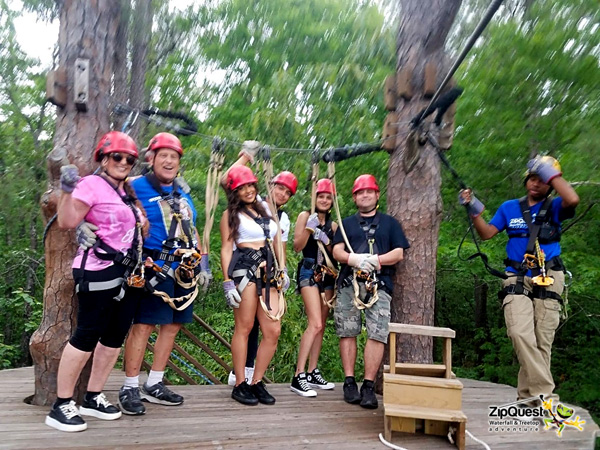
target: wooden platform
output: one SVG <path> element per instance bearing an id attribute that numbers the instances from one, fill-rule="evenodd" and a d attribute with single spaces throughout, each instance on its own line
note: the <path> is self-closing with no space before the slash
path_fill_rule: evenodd
<path id="1" fill-rule="evenodd" d="M 321 449 L 352 450 L 387 449 L 377 438 L 384 426 L 381 399 L 379 409 L 373 411 L 343 402 L 341 383 L 332 391 L 320 391 L 317 399 L 302 398 L 290 391 L 287 384 L 270 385 L 269 390 L 277 399 L 276 405 L 248 407 L 239 404 L 230 398 L 231 387 L 225 386 L 177 386 L 175 390 L 185 396 L 185 403 L 178 407 L 147 405 L 147 415 L 139 417 L 124 416 L 118 420 L 109 422 L 88 418 L 88 430 L 80 433 L 63 433 L 47 427 L 43 422 L 49 408 L 26 405 L 22 400 L 33 393 L 33 368 L 0 371 L 0 449 L 100 448 L 189 449 L 263 449 L 270 450 Z M 463 410 L 468 415 L 467 430 L 494 449 L 594 449 L 594 434 L 600 430 L 585 410 L 577 407 L 575 413 L 587 421 L 583 432 L 570 428 L 565 429 L 560 439 L 553 430 L 533 432 L 490 432 L 488 406 L 509 403 L 517 396 L 513 387 L 463 379 Z M 456 449 L 442 437 L 394 433 L 393 444 L 412 450 Z M 114 371 L 104 392 L 113 403 L 123 379 L 123 372 Z M 466 449 L 484 449 L 483 445 L 466 436 Z"/>

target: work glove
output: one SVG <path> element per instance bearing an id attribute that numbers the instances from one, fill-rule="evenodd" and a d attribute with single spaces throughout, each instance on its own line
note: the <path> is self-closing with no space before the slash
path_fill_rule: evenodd
<path id="1" fill-rule="evenodd" d="M 318 213 L 314 212 L 316 213 L 311 214 L 307 220 L 306 227 L 306 229 L 310 231 L 312 233 L 314 233 L 320 223 L 318 217 Z"/>
<path id="2" fill-rule="evenodd" d="M 470 189 L 464 189 L 459 192 L 458 200 L 461 205 L 466 206 L 469 215 L 474 218 L 479 216 L 485 210 L 485 205 L 475 197 Z"/>
<path id="3" fill-rule="evenodd" d="M 376 270 L 380 270 L 381 268 L 381 264 L 379 259 L 379 255 L 375 254 L 373 254 L 368 256 L 367 256 L 366 260 L 371 264 L 373 265 L 375 271 Z"/>
<path id="4" fill-rule="evenodd" d="M 205 293 L 209 285 L 213 278 L 212 271 L 211 273 L 209 262 L 209 255 L 204 252 L 201 256 L 200 265 L 199 263 L 200 271 L 198 279 L 198 283 Z"/>
<path id="5" fill-rule="evenodd" d="M 539 176 L 545 184 L 549 184 L 551 180 L 563 174 L 553 166 L 552 163 L 540 157 L 535 157 L 537 158 L 532 159 L 527 163 L 527 167 L 530 173 L 534 174 Z"/>
<path id="6" fill-rule="evenodd" d="M 260 142 L 251 140 L 242 142 L 241 150 L 237 157 L 244 155 L 252 162 L 254 162 L 254 158 L 258 153 L 261 147 Z"/>
<path id="7" fill-rule="evenodd" d="M 237 289 L 233 280 L 227 280 L 223 282 L 223 287 L 228 306 L 233 309 L 239 308 L 241 301 L 241 297 Z"/>
<path id="8" fill-rule="evenodd" d="M 376 268 L 372 261 L 369 261 L 368 257 L 373 255 L 367 254 L 363 254 L 351 253 L 348 259 L 348 265 L 349 265 L 362 271 L 369 272 L 373 271 Z"/>
<path id="9" fill-rule="evenodd" d="M 96 242 L 97 238 L 95 231 L 98 231 L 98 226 L 86 221 L 82 221 L 78 226 L 76 230 L 76 240 L 82 250 L 86 250 L 94 246 Z"/>
<path id="10" fill-rule="evenodd" d="M 288 274 L 287 267 L 286 267 L 282 270 L 284 271 L 283 276 L 283 281 L 282 286 L 283 292 L 285 292 L 289 289 L 290 285 L 290 279 Z"/>
<path id="11" fill-rule="evenodd" d="M 318 228 L 314 230 L 314 232 L 313 236 L 315 240 L 320 240 L 324 245 L 328 245 L 330 242 L 330 240 L 326 233 L 322 230 Z"/>
<path id="12" fill-rule="evenodd" d="M 60 172 L 61 172 L 60 179 L 61 185 L 61 189 L 66 193 L 72 193 L 80 178 L 77 166 L 70 164 L 68 165 L 62 166 Z"/>

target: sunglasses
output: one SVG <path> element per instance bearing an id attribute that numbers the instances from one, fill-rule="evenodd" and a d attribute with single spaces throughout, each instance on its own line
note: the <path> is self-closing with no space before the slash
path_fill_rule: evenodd
<path id="1" fill-rule="evenodd" d="M 127 164 L 131 166 L 135 163 L 136 159 L 135 157 L 131 155 L 127 155 L 125 156 L 120 153 L 110 153 L 109 155 L 111 159 L 118 163 L 120 162 L 125 158 Z"/>

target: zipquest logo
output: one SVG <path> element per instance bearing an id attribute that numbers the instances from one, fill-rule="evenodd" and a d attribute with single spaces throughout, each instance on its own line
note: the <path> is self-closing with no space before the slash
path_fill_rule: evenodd
<path id="1" fill-rule="evenodd" d="M 531 401 L 540 400 L 536 397 L 533 398 L 498 406 L 494 405 L 489 406 L 490 411 L 488 415 L 491 417 L 498 418 L 501 420 L 508 417 L 513 418 L 523 418 L 544 417 L 544 410 L 541 405 L 537 407 L 532 407 L 524 406 L 526 402 Z"/>
<path id="2" fill-rule="evenodd" d="M 502 405 L 490 405 L 488 414 L 489 418 L 489 431 L 494 432 L 509 433 L 538 432 L 544 413 L 542 406 L 527 406 L 533 402 L 540 402 L 538 397 L 532 398 Z"/>

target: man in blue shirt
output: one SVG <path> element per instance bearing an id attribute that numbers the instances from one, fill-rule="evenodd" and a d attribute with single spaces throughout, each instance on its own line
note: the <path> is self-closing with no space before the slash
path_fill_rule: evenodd
<path id="1" fill-rule="evenodd" d="M 545 399 L 558 397 L 552 393 L 555 387 L 550 368 L 552 342 L 560 320 L 561 296 L 564 289 L 564 267 L 560 258 L 561 250 L 559 242 L 562 221 L 573 217 L 579 197 L 569 183 L 563 178 L 560 166 L 557 160 L 546 155 L 529 161 L 524 183 L 528 194 L 521 199 L 514 199 L 503 203 L 488 224 L 482 217 L 484 206 L 469 190 L 462 190 L 459 196 L 461 204 L 466 205 L 478 233 L 483 240 L 489 239 L 505 229 L 509 238 L 506 248 L 506 278 L 499 296 L 502 300 L 507 332 L 513 344 L 520 366 L 518 378 L 518 400 L 537 398 L 542 394 Z M 557 192 L 557 198 L 548 197 L 553 189 Z"/>

